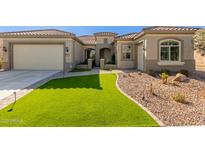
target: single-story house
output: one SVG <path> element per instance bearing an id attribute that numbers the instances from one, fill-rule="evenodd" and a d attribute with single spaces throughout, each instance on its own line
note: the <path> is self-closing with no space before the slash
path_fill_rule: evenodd
<path id="1" fill-rule="evenodd" d="M 195 66 L 193 43 L 193 36 L 198 29 L 194 28 L 180 27 L 157 26 L 145 28 L 140 32 L 121 35 L 111 32 L 103 32 L 95 33 L 92 35 L 80 36 L 78 37 L 72 33 L 54 29 L 44 30 L 23 31 L 13 32 L 6 32 L 0 33 L 0 52 L 3 56 L 3 68 L 7 70 L 58 70 L 67 71 L 71 70 L 81 63 L 85 63 L 90 58 L 94 59 L 94 64 L 97 68 L 100 64 L 100 59 L 104 59 L 105 64 L 107 63 L 116 65 L 116 68 L 123 69 L 138 69 L 143 71 L 154 70 L 168 69 L 172 71 L 176 71 L 181 69 L 194 70 Z M 91 52 L 96 53 L 91 56 Z"/>

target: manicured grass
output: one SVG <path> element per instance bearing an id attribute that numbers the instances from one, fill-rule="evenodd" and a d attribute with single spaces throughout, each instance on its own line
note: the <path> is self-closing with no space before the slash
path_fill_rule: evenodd
<path id="1" fill-rule="evenodd" d="M 143 110 L 133 102 L 119 92 L 115 85 L 116 79 L 116 74 L 105 74 L 103 75 L 95 75 L 76 77 L 72 77 L 63 79 L 59 79 L 53 80 L 40 87 L 17 101 L 12 112 L 7 112 L 11 107 L 11 105 L 7 107 L 0 111 L 0 126 L 158 126 L 158 124 Z"/>

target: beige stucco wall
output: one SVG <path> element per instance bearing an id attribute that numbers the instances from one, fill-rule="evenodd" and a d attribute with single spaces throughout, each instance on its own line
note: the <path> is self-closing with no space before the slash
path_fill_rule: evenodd
<path id="1" fill-rule="evenodd" d="M 117 67 L 121 69 L 129 69 L 137 67 L 134 65 L 136 65 L 135 60 L 136 62 L 136 54 L 135 56 L 136 51 L 135 46 L 133 41 L 118 41 L 116 44 L 117 51 L 116 55 L 117 61 Z M 123 60 L 122 57 L 122 45 L 125 44 L 131 44 L 133 46 L 132 49 L 132 59 L 130 60 Z"/>
<path id="2" fill-rule="evenodd" d="M 9 45 L 11 43 L 30 43 L 28 44 L 37 43 L 43 44 L 56 43 L 61 43 L 65 45 L 66 48 L 67 46 L 69 50 L 69 54 L 65 54 L 65 70 L 71 70 L 74 66 L 74 40 L 69 38 L 3 38 L 3 46 L 5 46 L 7 50 L 7 52 L 3 52 L 4 69 L 8 70 L 11 69 L 12 69 L 10 65 L 12 63 L 8 60 L 10 60 L 11 49 Z"/>
<path id="3" fill-rule="evenodd" d="M 114 41 L 114 37 L 102 36 L 97 36 L 96 39 L 96 43 L 99 44 L 104 44 L 104 39 L 107 39 L 107 43 L 109 44 L 113 42 Z"/>
<path id="4" fill-rule="evenodd" d="M 158 59 L 159 51 L 158 44 L 159 46 L 159 41 L 163 39 L 176 39 L 181 41 L 182 43 L 182 62 L 184 59 L 188 60 L 192 60 L 194 59 L 193 42 L 193 36 L 191 35 L 173 34 L 162 34 L 158 35 L 156 34 L 154 35 L 147 35 L 143 38 L 146 38 L 147 42 L 147 46 L 146 50 L 147 52 L 146 59 L 152 59 L 150 60 Z"/>
<path id="5" fill-rule="evenodd" d="M 75 41 L 74 44 L 74 60 L 75 64 L 78 64 L 83 61 L 83 46 L 79 43 Z"/>
<path id="6" fill-rule="evenodd" d="M 144 35 L 143 38 L 138 39 L 140 40 L 135 41 L 136 43 L 143 40 L 144 42 L 145 40 L 145 64 L 144 71 L 146 71 L 150 69 L 159 70 L 164 69 L 168 69 L 171 71 L 177 71 L 181 69 L 193 70 L 195 67 L 194 57 L 193 42 L 193 35 L 191 34 L 146 34 L 148 35 Z M 181 62 L 185 62 L 184 63 L 183 65 L 162 66 L 158 64 L 159 60 L 159 41 L 164 39 L 175 39 L 181 41 L 181 46 L 182 44 L 181 51 Z"/>

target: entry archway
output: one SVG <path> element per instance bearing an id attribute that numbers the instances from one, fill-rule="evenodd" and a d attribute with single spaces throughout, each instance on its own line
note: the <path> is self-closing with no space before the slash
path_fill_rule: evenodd
<path id="1" fill-rule="evenodd" d="M 100 59 L 105 59 L 105 63 L 106 63 L 110 61 L 111 61 L 111 55 L 112 57 L 111 49 L 107 48 L 101 48 L 100 51 Z"/>

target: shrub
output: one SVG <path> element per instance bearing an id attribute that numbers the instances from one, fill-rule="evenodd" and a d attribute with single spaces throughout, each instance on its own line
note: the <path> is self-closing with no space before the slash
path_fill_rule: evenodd
<path id="1" fill-rule="evenodd" d="M 165 73 L 168 75 L 170 75 L 170 71 L 167 69 L 161 69 L 160 74 Z"/>
<path id="2" fill-rule="evenodd" d="M 185 100 L 185 95 L 184 95 L 180 93 L 175 93 L 177 94 L 174 94 L 172 98 L 174 99 L 172 100 L 176 100 L 174 101 L 182 103 L 187 103 L 186 98 Z"/>
<path id="3" fill-rule="evenodd" d="M 88 60 L 86 58 L 86 60 L 80 63 L 81 64 L 88 64 Z"/>
<path id="4" fill-rule="evenodd" d="M 186 70 L 183 69 L 178 72 L 188 77 L 189 76 L 189 72 L 190 71 Z"/>
<path id="5" fill-rule="evenodd" d="M 147 75 L 148 74 L 154 77 L 156 76 L 156 72 L 154 70 L 150 69 L 147 71 Z"/>
<path id="6" fill-rule="evenodd" d="M 111 61 L 109 61 L 105 64 L 115 64 Z"/>
<path id="7" fill-rule="evenodd" d="M 169 75 L 165 73 L 161 73 L 160 76 L 162 80 L 162 83 L 165 84 L 167 83 L 167 78 L 168 80 Z"/>

